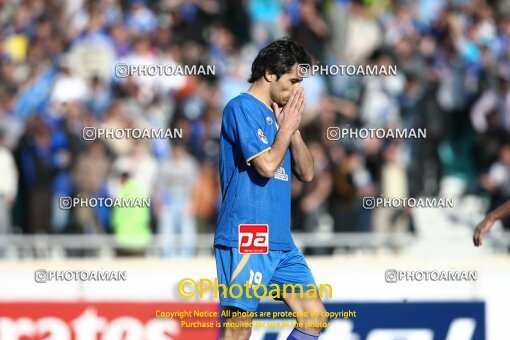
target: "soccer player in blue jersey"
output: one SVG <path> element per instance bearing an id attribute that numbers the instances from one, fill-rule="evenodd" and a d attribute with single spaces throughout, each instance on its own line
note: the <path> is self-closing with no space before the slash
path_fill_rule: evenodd
<path id="1" fill-rule="evenodd" d="M 216 227 L 214 246 L 219 284 L 228 285 L 260 284 L 267 286 L 290 284 L 298 285 L 304 289 L 315 284 L 313 276 L 302 254 L 294 243 L 290 232 L 291 222 L 290 192 L 291 170 L 299 181 L 308 182 L 313 179 L 314 167 L 312 155 L 300 135 L 299 126 L 305 105 L 304 92 L 300 85 L 303 78 L 299 76 L 298 65 L 311 63 L 311 58 L 303 48 L 291 39 L 285 38 L 275 41 L 261 50 L 252 64 L 249 90 L 232 99 L 226 106 L 223 113 L 220 143 L 220 175 L 222 195 L 222 204 Z M 317 340 L 322 329 L 319 325 L 327 322 L 324 305 L 319 297 L 308 298 L 297 293 L 279 296 L 297 316 L 297 321 L 301 328 L 294 328 L 288 338 L 292 340 Z M 231 326 L 222 328 L 222 339 L 227 340 L 249 339 L 251 332 L 251 312 L 256 312 L 259 301 L 253 294 L 244 294 L 240 297 L 224 296 L 220 288 L 220 301 L 225 319 Z M 250 225 L 267 225 L 266 229 L 240 241 L 241 225 L 248 225 L 246 230 L 250 231 Z M 241 248 L 243 244 L 261 247 L 263 253 L 242 253 Z M 264 245 L 268 246 L 264 252 Z"/>

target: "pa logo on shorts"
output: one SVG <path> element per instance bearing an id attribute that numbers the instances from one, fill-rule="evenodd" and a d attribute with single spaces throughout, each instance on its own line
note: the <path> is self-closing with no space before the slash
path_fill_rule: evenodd
<path id="1" fill-rule="evenodd" d="M 268 140 L 267 138 L 261 129 L 259 128 L 257 132 L 258 136 L 258 137 L 264 144 L 268 144 Z"/>
<path id="2" fill-rule="evenodd" d="M 269 251 L 269 226 L 266 224 L 240 224 L 239 226 L 238 241 L 239 253 L 244 254 L 267 254 Z"/>

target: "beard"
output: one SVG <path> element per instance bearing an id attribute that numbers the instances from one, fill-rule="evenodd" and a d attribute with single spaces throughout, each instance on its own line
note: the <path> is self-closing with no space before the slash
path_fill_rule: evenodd
<path id="1" fill-rule="evenodd" d="M 287 91 L 277 91 L 273 93 L 271 93 L 271 98 L 273 102 L 277 104 L 280 108 L 282 108 L 286 105 L 290 98 L 290 93 L 287 93 Z"/>
<path id="2" fill-rule="evenodd" d="M 289 99 L 289 97 L 285 98 L 280 99 L 277 101 L 276 102 L 279 107 L 284 107 L 287 103 Z"/>

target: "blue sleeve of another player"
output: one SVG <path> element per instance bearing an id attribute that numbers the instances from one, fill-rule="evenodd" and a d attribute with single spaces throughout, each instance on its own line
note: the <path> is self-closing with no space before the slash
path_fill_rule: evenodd
<path id="1" fill-rule="evenodd" d="M 235 128 L 236 142 L 238 145 L 247 164 L 249 165 L 250 161 L 262 153 L 269 150 L 271 148 L 269 144 L 268 139 L 264 132 L 265 126 L 264 115 L 247 105 L 239 106 L 233 108 L 233 119 L 235 123 Z"/>

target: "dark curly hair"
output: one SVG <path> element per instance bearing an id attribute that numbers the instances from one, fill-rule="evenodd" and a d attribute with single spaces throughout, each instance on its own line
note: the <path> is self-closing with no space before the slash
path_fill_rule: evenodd
<path id="1" fill-rule="evenodd" d="M 252 83 L 263 77 L 267 69 L 279 79 L 284 74 L 289 72 L 294 64 L 311 64 L 311 58 L 305 49 L 296 42 L 288 37 L 285 37 L 274 41 L 259 52 L 252 65 L 249 83 Z"/>

